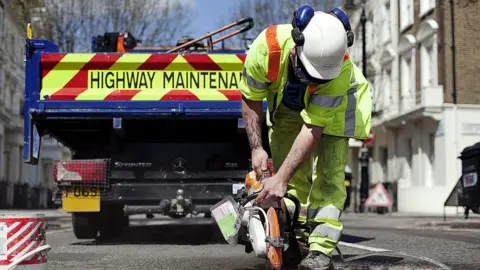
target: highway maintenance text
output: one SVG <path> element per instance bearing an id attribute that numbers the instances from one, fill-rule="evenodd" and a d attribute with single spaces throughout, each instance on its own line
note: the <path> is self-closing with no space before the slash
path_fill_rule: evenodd
<path id="1" fill-rule="evenodd" d="M 149 71 L 101 70 L 90 70 L 88 77 L 88 85 L 90 89 L 220 89 L 238 89 L 242 74 L 242 71 Z"/>

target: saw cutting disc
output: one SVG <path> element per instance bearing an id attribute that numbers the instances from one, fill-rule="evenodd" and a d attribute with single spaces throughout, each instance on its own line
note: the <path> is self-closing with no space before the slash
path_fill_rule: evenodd
<path id="1" fill-rule="evenodd" d="M 272 241 L 276 239 L 280 239 L 281 235 L 280 234 L 280 229 L 278 217 L 276 212 L 274 208 L 270 207 L 267 213 L 268 222 L 269 224 L 269 228 L 266 232 L 269 240 Z M 267 254 L 268 262 L 271 268 L 276 269 L 281 269 L 282 265 L 282 254 L 283 248 L 279 247 L 274 247 L 269 241 L 267 244 Z"/>

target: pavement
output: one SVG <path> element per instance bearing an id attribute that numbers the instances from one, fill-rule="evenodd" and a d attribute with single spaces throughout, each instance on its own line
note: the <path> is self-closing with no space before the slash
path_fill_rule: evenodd
<path id="1" fill-rule="evenodd" d="M 229 246 L 223 239 L 214 221 L 203 217 L 175 220 L 165 217 L 155 217 L 152 221 L 140 216 L 132 216 L 131 227 L 127 228 L 121 238 L 110 241 L 92 240 L 77 240 L 72 233 L 70 215 L 60 210 L 44 210 L 36 211 L 24 210 L 28 212 L 40 212 L 45 214 L 49 228 L 47 232 L 47 243 L 53 247 L 48 254 L 48 269 L 221 269 L 244 270 L 265 269 L 265 261 L 244 252 L 243 246 Z M 341 218 L 344 225 L 344 231 L 339 247 L 346 261 L 342 263 L 340 257 L 335 251 L 333 257 L 336 269 L 480 269 L 480 229 L 454 227 L 458 223 L 480 224 L 480 218 L 472 214 L 467 222 L 459 217 L 448 217 L 447 221 L 450 225 L 441 224 L 443 217 L 396 214 L 389 215 L 345 213 Z"/>

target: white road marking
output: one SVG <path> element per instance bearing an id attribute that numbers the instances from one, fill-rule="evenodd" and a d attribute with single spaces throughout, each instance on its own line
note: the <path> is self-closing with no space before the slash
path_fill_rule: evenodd
<path id="1" fill-rule="evenodd" d="M 369 251 L 374 252 L 381 252 L 392 251 L 390 250 L 373 247 L 357 244 L 350 243 L 341 241 L 340 240 L 339 244 L 347 247 L 355 248 Z"/>
<path id="2" fill-rule="evenodd" d="M 400 255 L 404 257 L 416 258 L 417 259 L 426 261 L 435 265 L 439 266 L 443 269 L 447 270 L 451 270 L 451 268 L 441 262 L 435 260 L 428 257 L 413 255 L 401 252 L 385 249 L 356 244 L 341 241 L 340 240 L 338 244 L 343 246 L 360 249 L 369 251 L 374 253 L 377 252 L 390 252 L 394 254 Z M 345 259 L 345 262 L 349 262 L 357 260 L 363 258 L 368 257 L 374 255 L 372 254 L 361 254 L 363 255 L 359 255 Z"/>
<path id="3" fill-rule="evenodd" d="M 55 230 L 51 231 L 47 231 L 46 234 L 47 235 L 55 234 L 57 233 L 68 232 L 73 231 L 73 228 L 66 228 L 68 229 Z"/>

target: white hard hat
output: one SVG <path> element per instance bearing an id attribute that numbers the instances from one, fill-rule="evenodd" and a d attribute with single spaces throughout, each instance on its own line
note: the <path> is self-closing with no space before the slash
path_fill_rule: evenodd
<path id="1" fill-rule="evenodd" d="M 344 26 L 340 20 L 332 15 L 321 11 L 316 11 L 311 20 L 303 31 L 305 41 L 303 46 L 298 46 L 297 51 L 300 60 L 305 68 L 306 72 L 313 78 L 324 80 L 328 80 L 336 78 L 340 73 L 344 57 L 347 50 L 348 41 Z"/>

